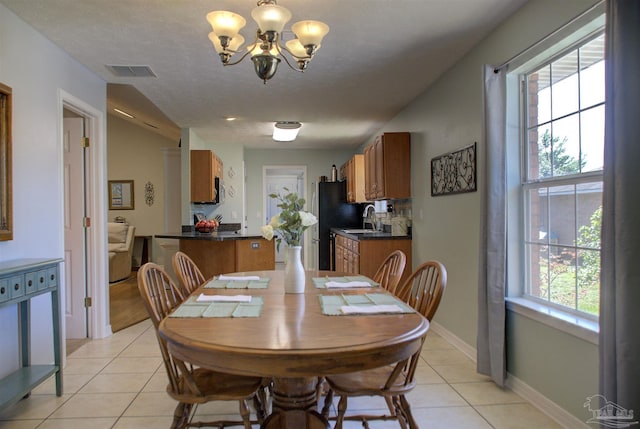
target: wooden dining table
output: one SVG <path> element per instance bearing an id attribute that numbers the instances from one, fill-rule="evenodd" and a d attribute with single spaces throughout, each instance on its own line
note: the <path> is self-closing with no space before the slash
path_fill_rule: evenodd
<path id="1" fill-rule="evenodd" d="M 167 342 L 169 351 L 180 359 L 208 369 L 242 375 L 258 376 L 272 379 L 272 413 L 264 422 L 262 428 L 307 428 L 311 429 L 328 427 L 327 421 L 315 411 L 317 404 L 317 384 L 320 376 L 377 368 L 404 359 L 417 351 L 430 323 L 417 312 L 390 314 L 324 315 L 320 299 L 321 295 L 388 293 L 380 287 L 339 289 L 319 287 L 312 279 L 349 275 L 345 273 L 322 271 L 306 271 L 305 293 L 299 294 L 284 293 L 284 270 L 236 273 L 232 275 L 244 276 L 253 275 L 269 279 L 268 287 L 261 289 L 212 289 L 201 286 L 193 294 L 226 295 L 244 294 L 263 298 L 262 310 L 259 317 L 167 317 L 160 324 L 159 333 Z"/>

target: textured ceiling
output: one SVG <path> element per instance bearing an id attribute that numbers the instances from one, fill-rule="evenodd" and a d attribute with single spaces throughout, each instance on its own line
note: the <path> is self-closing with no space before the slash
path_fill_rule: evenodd
<path id="1" fill-rule="evenodd" d="M 483 38 L 501 21 L 522 5 L 526 0 L 283 0 L 278 3 L 292 11 L 292 23 L 305 18 L 325 21 L 331 29 L 307 71 L 298 74 L 281 62 L 276 76 L 265 84 L 255 75 L 250 58 L 232 67 L 223 67 L 207 37 L 211 29 L 204 16 L 211 10 L 230 10 L 247 17 L 247 25 L 242 31 L 247 41 L 252 40 L 256 26 L 249 16 L 256 0 L 0 0 L 4 5 L 110 84 L 108 88 L 108 106 L 129 111 L 171 138 L 179 135 L 176 128 L 190 128 L 205 141 L 238 143 L 250 148 L 322 148 L 355 147 L 367 140 Z M 291 143 L 276 143 L 270 138 L 274 121 L 298 121 L 303 123 L 298 139 Z M 157 77 L 116 77 L 106 65 L 148 65 Z M 239 118 L 231 123 L 225 120 L 229 115 Z"/>

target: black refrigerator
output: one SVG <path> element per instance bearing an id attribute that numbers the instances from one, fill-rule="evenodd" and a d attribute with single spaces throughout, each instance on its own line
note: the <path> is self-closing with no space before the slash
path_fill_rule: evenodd
<path id="1" fill-rule="evenodd" d="M 333 239 L 330 233 L 330 228 L 362 228 L 362 204 L 350 204 L 346 203 L 346 181 L 340 182 L 318 182 L 317 197 L 318 236 L 317 238 L 319 246 L 318 253 L 318 270 L 330 270 L 333 265 L 331 259 L 333 255 L 334 247 Z"/>

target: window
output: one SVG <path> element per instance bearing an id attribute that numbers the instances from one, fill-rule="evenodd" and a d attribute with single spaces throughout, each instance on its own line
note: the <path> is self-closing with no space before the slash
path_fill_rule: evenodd
<path id="1" fill-rule="evenodd" d="M 604 142 L 605 96 L 604 61 L 604 34 L 599 32 L 520 74 L 519 78 L 523 89 L 522 106 L 522 182 L 520 186 L 523 218 L 522 239 L 524 262 L 524 296 L 547 305 L 595 319 L 599 313 L 600 261 L 600 233 L 602 202 L 602 175 Z"/>

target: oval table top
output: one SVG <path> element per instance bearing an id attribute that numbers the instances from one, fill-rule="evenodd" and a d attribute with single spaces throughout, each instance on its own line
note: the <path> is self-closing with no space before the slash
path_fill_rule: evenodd
<path id="1" fill-rule="evenodd" d="M 421 338 L 428 331 L 429 323 L 420 313 L 329 316 L 323 314 L 319 295 L 344 294 L 387 293 L 383 288 L 333 289 L 317 288 L 312 281 L 313 277 L 342 276 L 346 273 L 307 270 L 305 294 L 284 294 L 284 270 L 241 273 L 236 275 L 256 275 L 270 278 L 269 287 L 265 289 L 199 289 L 193 294 L 229 295 L 248 294 L 264 298 L 260 317 L 230 318 L 186 318 L 168 317 L 159 325 L 159 334 L 167 341 L 170 352 L 188 362 L 214 370 L 254 376 L 293 378 L 342 373 L 378 367 L 398 361 L 412 355 L 421 345 Z"/>

